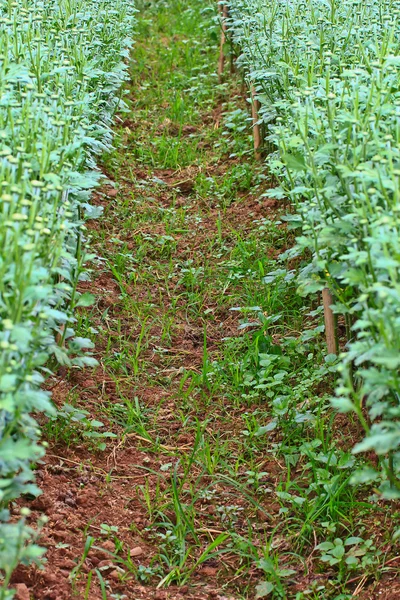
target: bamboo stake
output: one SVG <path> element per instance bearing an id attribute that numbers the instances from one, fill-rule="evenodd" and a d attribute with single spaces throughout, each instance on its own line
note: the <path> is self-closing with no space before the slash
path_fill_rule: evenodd
<path id="1" fill-rule="evenodd" d="M 329 354 L 338 354 L 338 344 L 336 332 L 336 321 L 335 316 L 330 306 L 333 304 L 333 298 L 331 293 L 328 288 L 324 288 L 322 292 L 323 304 L 324 310 L 325 330 L 327 346 Z"/>
<path id="2" fill-rule="evenodd" d="M 253 131 L 253 135 L 255 156 L 256 160 L 261 160 L 261 154 L 260 150 L 262 143 L 262 139 L 260 127 L 258 122 L 259 118 L 258 112 L 259 114 L 260 103 L 257 99 L 255 89 L 253 85 L 251 87 L 252 102 L 251 103 L 252 109 Z"/>
<path id="3" fill-rule="evenodd" d="M 226 34 L 227 26 L 226 22 L 228 17 L 228 8 L 226 4 L 222 5 L 219 5 L 219 8 L 221 16 L 221 33 L 220 48 L 220 52 L 218 64 L 218 74 L 219 80 L 221 83 L 224 70 L 225 61 L 224 48 L 226 41 Z"/>

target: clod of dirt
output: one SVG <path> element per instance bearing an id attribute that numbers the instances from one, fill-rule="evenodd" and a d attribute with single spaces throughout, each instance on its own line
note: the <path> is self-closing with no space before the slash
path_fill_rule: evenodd
<path id="1" fill-rule="evenodd" d="M 48 498 L 44 496 L 40 496 L 33 501 L 32 502 L 30 506 L 32 510 L 39 510 L 37 511 L 45 512 L 51 508 L 52 504 L 49 498 Z"/>
<path id="2" fill-rule="evenodd" d="M 208 577 L 213 577 L 217 574 L 218 570 L 218 569 L 213 567 L 205 566 L 206 567 L 201 568 L 199 572 L 203 575 L 207 576 Z"/>
<path id="3" fill-rule="evenodd" d="M 16 584 L 15 587 L 16 591 L 15 600 L 30 600 L 30 593 L 28 587 L 24 584 Z"/>
<path id="4" fill-rule="evenodd" d="M 60 573 L 64 578 L 68 579 L 70 574 L 70 571 L 65 569 L 62 569 L 61 568 Z"/>
<path id="5" fill-rule="evenodd" d="M 154 596 L 154 600 L 166 600 L 167 596 L 167 592 L 160 590 L 159 590 L 155 592 Z"/>
<path id="6" fill-rule="evenodd" d="M 85 379 L 81 384 L 82 388 L 87 389 L 97 389 L 97 386 L 96 382 L 92 379 Z"/>
<path id="7" fill-rule="evenodd" d="M 190 194 L 193 190 L 195 185 L 195 182 L 191 179 L 186 179 L 188 180 L 178 181 L 170 184 L 170 188 L 178 189 L 182 194 L 186 195 Z"/>
<path id="8" fill-rule="evenodd" d="M 139 546 L 137 547 L 135 547 L 130 550 L 130 556 L 133 557 L 137 557 L 143 554 L 143 549 Z"/>
<path id="9" fill-rule="evenodd" d="M 107 540 L 102 544 L 102 548 L 107 551 L 110 552 L 115 552 L 115 544 L 111 540 Z"/>
<path id="10" fill-rule="evenodd" d="M 77 497 L 76 501 L 79 506 L 84 506 L 88 503 L 89 499 L 87 495 L 83 494 L 82 494 Z"/>
<path id="11" fill-rule="evenodd" d="M 43 576 L 47 584 L 50 585 L 56 584 L 58 581 L 58 577 L 53 573 L 45 573 Z"/>
<path id="12" fill-rule="evenodd" d="M 109 553 L 114 553 L 115 551 L 115 544 L 110 540 L 108 540 L 103 543 L 101 548 L 97 548 L 92 551 L 90 555 L 91 559 L 98 558 L 96 559 L 102 560 L 109 559 L 110 557 Z"/>
<path id="13" fill-rule="evenodd" d="M 60 569 L 68 570 L 72 570 L 73 569 L 76 567 L 76 563 L 71 559 L 66 559 L 59 565 Z"/>
<path id="14" fill-rule="evenodd" d="M 107 560 L 103 560 L 98 564 L 98 568 L 103 570 L 107 570 L 113 567 L 114 566 L 111 561 Z"/>

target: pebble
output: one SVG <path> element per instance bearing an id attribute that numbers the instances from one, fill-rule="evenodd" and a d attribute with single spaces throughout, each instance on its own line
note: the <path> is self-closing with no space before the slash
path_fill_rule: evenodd
<path id="1" fill-rule="evenodd" d="M 143 549 L 139 546 L 135 547 L 130 550 L 130 556 L 133 557 L 137 557 L 143 554 Z"/>

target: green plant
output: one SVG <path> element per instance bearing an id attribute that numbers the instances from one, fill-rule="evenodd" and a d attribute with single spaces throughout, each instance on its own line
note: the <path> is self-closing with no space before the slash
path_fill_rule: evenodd
<path id="1" fill-rule="evenodd" d="M 399 426 L 399 357 L 398 313 L 400 302 L 398 283 L 400 270 L 399 253 L 399 109 L 398 86 L 400 73 L 397 60 L 399 27 L 398 8 L 387 0 L 367 2 L 330 0 L 326 2 L 295 0 L 287 4 L 274 0 L 266 3 L 259 0 L 230 0 L 231 33 L 242 53 L 240 62 L 261 103 L 260 118 L 275 149 L 268 159 L 269 166 L 282 185 L 268 195 L 279 199 L 290 198 L 297 214 L 287 216 L 288 224 L 298 231 L 297 244 L 285 257 L 305 257 L 298 279 L 300 293 L 305 295 L 329 288 L 334 297 L 334 312 L 345 315 L 347 344 L 340 356 L 339 382 L 333 404 L 340 411 L 356 415 L 366 436 L 354 446 L 354 453 L 376 452 L 378 465 L 369 464 L 369 481 L 374 481 L 382 496 L 389 499 L 400 497 Z M 353 483 L 365 482 L 364 471 L 352 478 Z"/>
<path id="2" fill-rule="evenodd" d="M 364 540 L 358 537 L 350 537 L 344 540 L 340 538 L 335 538 L 333 542 L 327 541 L 320 543 L 316 547 L 321 553 L 321 560 L 331 566 L 337 566 L 339 581 L 343 580 L 348 572 L 362 568 L 364 574 L 372 566 L 376 565 L 379 559 L 380 552 L 377 552 L 372 540 Z"/>
<path id="3" fill-rule="evenodd" d="M 256 599 L 263 598 L 270 595 L 271 593 L 276 597 L 285 598 L 286 594 L 282 579 L 284 580 L 296 574 L 296 571 L 292 569 L 280 567 L 276 559 L 277 558 L 266 557 L 259 561 L 258 566 L 268 577 L 268 579 L 258 584 L 256 588 Z"/>
<path id="4" fill-rule="evenodd" d="M 77 441 L 82 439 L 95 449 L 103 451 L 106 447 L 106 440 L 118 437 L 114 433 L 102 430 L 105 426 L 103 422 L 91 418 L 89 411 L 75 407 L 67 403 L 58 411 L 56 416 L 50 417 L 48 422 L 45 427 L 45 431 L 58 442 L 62 441 L 69 445 Z"/>
<path id="5" fill-rule="evenodd" d="M 94 297 L 88 292 L 83 294 L 78 291 L 78 282 L 85 277 L 85 264 L 94 259 L 87 249 L 86 219 L 98 217 L 101 211 L 89 204 L 91 191 L 98 183 L 101 175 L 95 170 L 96 156 L 111 144 L 110 124 L 116 108 L 123 105 L 118 91 L 126 76 L 125 56 L 131 42 L 135 10 L 130 2 L 122 0 L 59 0 L 0 2 L 0 94 L 4 101 L 0 109 L 1 214 L 0 219 L 1 256 L 0 309 L 0 390 L 1 520 L 1 538 L 8 540 L 7 550 L 1 555 L 0 570 L 7 573 L 0 590 L 0 599 L 13 596 L 7 589 L 10 566 L 14 567 L 20 558 L 29 563 L 41 555 L 35 545 L 31 552 L 25 548 L 32 533 L 23 523 L 8 523 L 7 505 L 25 493 L 39 494 L 32 484 L 33 476 L 31 465 L 44 454 L 34 414 L 40 412 L 54 415 L 49 393 L 41 387 L 50 367 L 56 363 L 75 367 L 93 366 L 97 363 L 87 350 L 93 347 L 91 340 L 77 336 L 75 329 L 75 309 L 91 305 Z"/>

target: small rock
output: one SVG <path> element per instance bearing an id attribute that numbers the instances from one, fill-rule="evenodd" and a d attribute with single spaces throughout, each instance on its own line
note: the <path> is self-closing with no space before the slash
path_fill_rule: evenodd
<path id="1" fill-rule="evenodd" d="M 115 581 L 119 581 L 120 580 L 120 576 L 118 571 L 116 570 L 114 570 L 107 576 L 111 579 Z"/>
<path id="2" fill-rule="evenodd" d="M 111 198 L 115 198 L 117 196 L 118 192 L 118 190 L 114 188 L 110 188 L 112 189 L 108 189 L 106 193 L 107 193 L 107 196 Z"/>
<path id="3" fill-rule="evenodd" d="M 16 584 L 15 587 L 16 592 L 15 599 L 16 600 L 30 600 L 30 593 L 28 587 L 24 584 Z"/>
<path id="4" fill-rule="evenodd" d="M 166 600 L 167 596 L 167 592 L 160 590 L 159 590 L 155 592 L 154 596 L 154 600 Z"/>
<path id="5" fill-rule="evenodd" d="M 143 549 L 139 546 L 135 547 L 130 550 L 130 556 L 133 557 L 137 557 L 143 554 Z"/>

